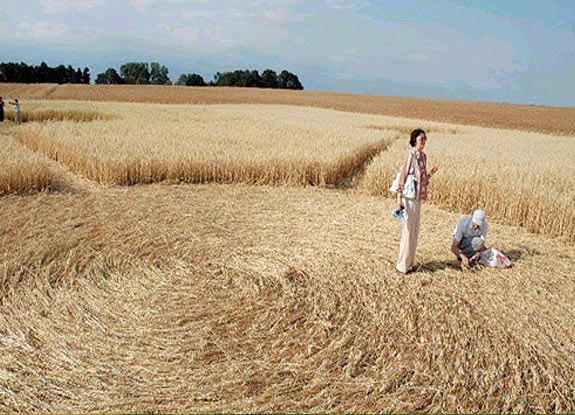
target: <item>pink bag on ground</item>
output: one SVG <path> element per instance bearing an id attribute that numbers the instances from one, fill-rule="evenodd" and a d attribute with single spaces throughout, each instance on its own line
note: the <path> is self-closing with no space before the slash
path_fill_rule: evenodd
<path id="1" fill-rule="evenodd" d="M 482 252 L 481 256 L 478 261 L 478 263 L 491 267 L 497 268 L 501 268 L 506 269 L 511 267 L 511 261 L 504 255 L 499 251 L 494 248 L 490 248 Z"/>

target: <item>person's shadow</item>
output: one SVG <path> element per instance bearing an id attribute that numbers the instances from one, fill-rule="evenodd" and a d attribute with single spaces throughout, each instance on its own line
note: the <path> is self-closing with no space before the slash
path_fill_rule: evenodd
<path id="1" fill-rule="evenodd" d="M 512 250 L 506 251 L 502 251 L 502 253 L 508 257 L 512 262 L 519 260 L 525 253 L 524 251 L 516 249 Z M 533 255 L 538 253 L 539 252 L 533 251 L 529 254 Z"/>
<path id="2" fill-rule="evenodd" d="M 443 270 L 447 269 L 451 269 L 460 270 L 461 268 L 460 263 L 454 259 L 455 260 L 433 261 L 423 263 L 416 268 L 416 271 L 420 272 L 428 272 L 432 273 Z"/>
<path id="3" fill-rule="evenodd" d="M 423 263 L 416 268 L 417 271 L 429 272 L 432 273 L 443 270 L 448 269 L 461 270 L 461 263 L 453 258 L 452 260 L 434 261 Z M 534 255 L 538 253 L 537 251 L 526 248 L 522 250 L 520 249 L 504 250 L 500 251 L 509 258 L 512 262 L 512 264 L 521 259 L 526 253 L 530 255 Z"/>

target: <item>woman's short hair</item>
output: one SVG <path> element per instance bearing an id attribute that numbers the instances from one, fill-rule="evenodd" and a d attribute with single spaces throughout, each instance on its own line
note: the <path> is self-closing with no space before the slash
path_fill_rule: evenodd
<path id="1" fill-rule="evenodd" d="M 410 142 L 411 147 L 415 147 L 417 140 L 418 136 L 422 133 L 425 137 L 426 136 L 425 131 L 421 129 L 416 129 L 411 132 L 410 139 L 409 144 Z"/>

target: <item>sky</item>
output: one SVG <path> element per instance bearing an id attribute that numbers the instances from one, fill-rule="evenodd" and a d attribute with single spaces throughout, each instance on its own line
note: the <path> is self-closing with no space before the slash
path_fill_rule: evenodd
<path id="1" fill-rule="evenodd" d="M 91 69 L 92 79 L 109 67 L 119 68 L 123 63 L 156 61 L 168 67 L 173 82 L 183 73 L 199 72 L 208 82 L 216 72 L 239 69 L 276 70 L 286 69 L 298 75 L 305 88 L 311 90 L 560 106 L 575 106 L 575 0 L 316 0 L 0 0 L 0 62 L 23 62 L 35 66 L 44 61 L 51 66 L 62 64 Z"/>

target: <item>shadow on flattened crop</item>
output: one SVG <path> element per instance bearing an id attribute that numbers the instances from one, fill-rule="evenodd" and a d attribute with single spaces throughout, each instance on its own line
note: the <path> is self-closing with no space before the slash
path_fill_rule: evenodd
<path id="1" fill-rule="evenodd" d="M 456 260 L 445 260 L 443 261 L 432 261 L 423 263 L 416 267 L 416 272 L 430 272 L 432 273 L 443 270 L 448 269 L 460 270 L 461 268 L 459 264 Z"/>
<path id="2" fill-rule="evenodd" d="M 452 260 L 436 261 L 432 261 L 424 263 L 416 267 L 416 272 L 429 272 L 433 273 L 439 271 L 447 269 L 461 270 L 461 263 L 454 259 Z M 524 249 L 520 249 L 504 250 L 501 252 L 505 255 L 511 260 L 513 264 L 521 259 L 524 255 L 530 256 L 537 255 L 539 252 L 526 247 Z"/>
<path id="3" fill-rule="evenodd" d="M 105 121 L 119 119 L 117 115 L 99 113 L 94 111 L 88 111 L 68 110 L 64 111 L 60 110 L 35 110 L 33 111 L 26 111 L 21 114 L 21 123 L 37 122 L 58 121 L 88 122 L 95 121 Z M 6 119 L 15 122 L 15 116 L 14 112 L 6 112 Z"/>
<path id="4" fill-rule="evenodd" d="M 511 250 L 503 252 L 502 250 L 502 253 L 508 257 L 511 261 L 515 261 L 519 259 L 523 256 L 524 253 L 520 250 L 514 249 L 516 250 Z"/>

